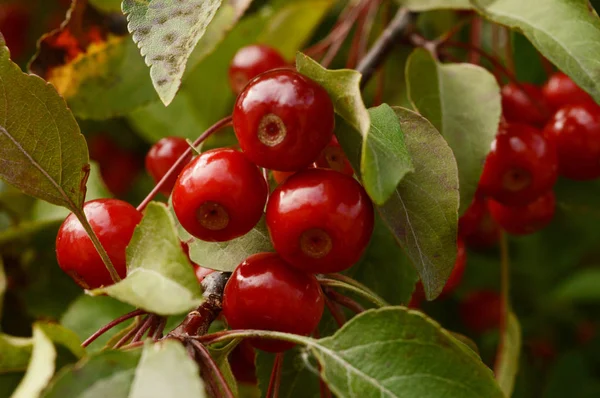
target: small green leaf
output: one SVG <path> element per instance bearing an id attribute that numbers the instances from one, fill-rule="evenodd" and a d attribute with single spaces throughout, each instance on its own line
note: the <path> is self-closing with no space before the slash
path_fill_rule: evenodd
<path id="1" fill-rule="evenodd" d="M 142 221 L 135 231 L 127 250 L 128 275 L 125 279 L 113 285 L 91 291 L 92 295 L 105 294 L 132 305 L 160 315 L 174 315 L 188 311 L 202 303 L 201 290 L 193 271 L 181 248 L 176 232 L 173 219 L 165 205 L 153 201 L 147 207 Z"/>
<path id="2" fill-rule="evenodd" d="M 245 235 L 229 241 L 223 242 L 208 242 L 197 239 L 193 239 L 189 244 L 190 259 L 203 267 L 227 272 L 231 272 L 243 261 L 251 255 L 263 252 L 269 252 L 273 250 L 265 222 L 264 216 L 255 227 Z M 187 240 L 188 234 L 184 232 L 179 234 L 182 240 Z"/>
<path id="3" fill-rule="evenodd" d="M 558 300 L 582 303 L 596 303 L 600 302 L 600 289 L 597 287 L 600 286 L 600 268 L 588 268 L 580 271 L 572 275 L 555 291 L 554 295 Z"/>
<path id="4" fill-rule="evenodd" d="M 221 4 L 221 0 L 208 0 L 166 1 L 148 0 L 144 1 L 130 0 L 123 0 L 123 10 L 129 21 L 128 29 L 133 35 L 133 39 L 140 49 L 150 70 L 150 74 L 154 86 L 163 103 L 168 106 L 173 99 L 180 85 L 188 59 L 196 45 L 202 37 Z"/>
<path id="5" fill-rule="evenodd" d="M 189 398 L 201 398 L 206 397 L 203 380 L 199 377 L 199 367 L 189 356 L 182 344 L 175 340 L 165 340 L 155 344 L 150 343 L 145 345 L 135 373 L 135 377 L 128 398 L 162 398 L 166 397 Z"/>
<path id="6" fill-rule="evenodd" d="M 211 356 L 221 371 L 227 383 L 231 389 L 235 396 L 239 396 L 238 384 L 233 374 L 229 361 L 228 356 L 235 348 L 240 342 L 235 340 L 222 347 L 215 348 L 213 347 L 207 347 Z"/>
<path id="7" fill-rule="evenodd" d="M 110 350 L 82 359 L 76 364 L 62 369 L 45 392 L 43 398 L 104 398 L 108 397 L 115 398 L 129 398 L 129 391 L 135 375 L 135 370 L 141 355 L 141 350 L 132 350 L 124 351 Z"/>
<path id="8" fill-rule="evenodd" d="M 499 354 L 498 364 L 496 367 L 496 378 L 500 387 L 504 393 L 506 397 L 511 397 L 514 388 L 518 370 L 521 348 L 521 328 L 518 320 L 512 310 L 508 315 L 505 334 L 502 340 L 502 350 Z"/>
<path id="9" fill-rule="evenodd" d="M 370 125 L 370 116 L 363 102 L 360 88 L 361 74 L 356 71 L 347 69 L 337 70 L 329 70 L 324 68 L 317 62 L 302 53 L 298 53 L 296 59 L 296 66 L 299 72 L 314 80 L 322 86 L 329 94 L 334 105 L 335 111 L 349 125 L 357 132 L 366 137 L 369 131 Z"/>
<path id="10" fill-rule="evenodd" d="M 507 26 L 522 32 L 543 55 L 569 76 L 598 102 L 600 102 L 600 72 L 598 68 L 598 54 L 600 50 L 600 21 L 595 12 L 588 10 L 588 0 L 529 0 L 525 8 L 522 1 L 516 0 L 470 0 L 476 9 L 494 22 Z"/>
<path id="11" fill-rule="evenodd" d="M 377 205 L 383 205 L 394 192 L 398 184 L 406 174 L 414 171 L 414 167 L 406 146 L 403 132 L 395 112 L 385 103 L 376 108 L 369 109 L 371 126 L 362 146 L 361 172 L 363 185 L 369 195 Z"/>
<path id="12" fill-rule="evenodd" d="M 410 11 L 426 11 L 438 9 L 468 9 L 473 8 L 468 0 L 395 0 L 401 6 L 407 7 Z"/>
<path id="13" fill-rule="evenodd" d="M 66 348 L 79 359 L 85 355 L 86 351 L 81 345 L 82 342 L 74 332 L 59 324 L 47 322 L 36 322 L 35 327 L 39 328 L 45 335 L 47 337 L 56 345 L 58 344 Z"/>
<path id="14" fill-rule="evenodd" d="M 75 211 L 81 208 L 85 197 L 85 184 L 89 171 L 87 145 L 74 118 L 63 99 L 59 96 L 54 87 L 36 76 L 24 74 L 17 65 L 9 60 L 9 51 L 0 38 L 0 119 L 0 177 L 27 194 Z"/>
<path id="15" fill-rule="evenodd" d="M 452 149 L 458 165 L 460 188 L 460 214 L 468 208 L 474 196 L 483 167 L 484 162 L 497 131 L 501 112 L 501 104 L 499 88 L 493 75 L 481 67 L 469 64 L 442 64 L 437 62 L 427 50 L 417 48 L 409 58 L 406 66 L 409 95 L 416 109 L 433 124 L 444 137 Z"/>
<path id="16" fill-rule="evenodd" d="M 33 343 L 33 339 L 0 334 L 0 351 L 3 355 L 0 355 L 0 373 L 17 372 L 26 370 L 30 358 L 32 353 Z"/>
<path id="17" fill-rule="evenodd" d="M 33 349 L 27 370 L 24 377 L 12 396 L 12 398 L 35 398 L 40 396 L 43 390 L 51 379 L 55 370 L 56 351 L 50 339 L 39 326 L 34 325 L 33 332 Z"/>

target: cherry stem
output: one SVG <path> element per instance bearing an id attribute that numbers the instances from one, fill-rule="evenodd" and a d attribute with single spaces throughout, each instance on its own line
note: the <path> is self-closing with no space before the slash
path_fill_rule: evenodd
<path id="1" fill-rule="evenodd" d="M 230 398 L 235 398 L 233 393 L 223 374 L 205 346 L 199 342 L 194 340 L 189 340 L 189 343 L 193 345 L 200 357 L 201 361 L 205 367 L 209 369 L 213 375 L 217 380 L 221 386 L 221 389 L 225 397 Z"/>
<path id="2" fill-rule="evenodd" d="M 330 297 L 325 296 L 325 303 L 328 309 L 336 322 L 338 326 L 338 328 L 340 328 L 344 325 L 346 321 L 344 313 L 341 310 L 336 303 L 332 302 L 329 298 Z"/>
<path id="3" fill-rule="evenodd" d="M 476 17 L 473 21 L 471 26 L 470 37 L 470 41 L 471 45 L 469 50 L 468 59 L 470 63 L 477 65 L 480 63 L 481 54 L 472 49 L 477 48 L 481 45 L 481 37 L 482 33 L 483 21 L 481 17 Z"/>
<path id="4" fill-rule="evenodd" d="M 194 149 L 213 134 L 218 131 L 232 124 L 232 117 L 228 116 L 215 123 L 199 136 L 193 143 L 193 147 L 186 148 L 186 150 L 171 167 L 168 171 L 147 196 L 140 204 L 137 208 L 138 211 L 143 211 L 148 204 L 158 193 L 175 172 L 183 165 L 187 157 L 191 154 Z"/>
<path id="5" fill-rule="evenodd" d="M 275 358 L 274 362 L 266 395 L 266 398 L 278 398 L 279 394 L 280 387 L 281 381 L 281 373 L 283 364 L 284 354 L 282 353 L 278 353 Z"/>
<path id="6" fill-rule="evenodd" d="M 332 289 L 327 289 L 326 293 L 329 298 L 335 303 L 339 304 L 358 314 L 364 312 L 365 308 L 357 302 L 350 298 Z"/>
<path id="7" fill-rule="evenodd" d="M 110 322 L 104 326 L 94 333 L 84 341 L 81 345 L 82 347 L 86 347 L 89 345 L 102 335 L 116 326 L 136 316 L 146 314 L 144 310 L 137 309 L 118 318 Z"/>
<path id="8" fill-rule="evenodd" d="M 332 273 L 326 275 L 327 277 L 335 280 L 344 282 L 355 287 L 359 289 L 364 293 L 365 293 L 372 297 L 368 300 L 371 301 L 375 300 L 378 302 L 375 304 L 381 307 L 389 305 L 385 300 L 366 286 L 352 278 L 342 274 L 338 273 Z"/>
<path id="9" fill-rule="evenodd" d="M 132 338 L 139 330 L 143 324 L 143 323 L 138 320 L 138 324 L 137 324 L 122 337 L 113 347 L 113 349 L 117 349 L 122 347 L 129 342 Z"/>
<path id="10" fill-rule="evenodd" d="M 150 329 L 152 325 L 155 320 L 155 315 L 152 314 L 147 316 L 144 322 L 142 323 L 137 332 L 133 337 L 131 341 L 133 343 L 135 343 L 141 341 L 145 333 Z"/>
<path id="11" fill-rule="evenodd" d="M 161 317 L 161 319 L 156 328 L 152 336 L 152 340 L 156 341 L 163 337 L 163 333 L 166 325 L 167 319 L 166 317 Z"/>
<path id="12" fill-rule="evenodd" d="M 510 301 L 509 299 L 510 289 L 510 259 L 507 235 L 506 232 L 502 231 L 500 239 L 500 246 L 501 264 L 500 269 L 501 295 L 502 303 L 500 323 L 500 341 L 497 348 L 496 359 L 494 366 L 494 370 L 497 378 L 500 378 L 500 369 L 504 356 L 503 352 L 507 342 L 507 325 Z"/>
<path id="13" fill-rule="evenodd" d="M 120 348 L 123 350 L 126 350 L 138 348 L 143 346 L 145 342 L 141 341 L 137 341 L 129 344 Z"/>

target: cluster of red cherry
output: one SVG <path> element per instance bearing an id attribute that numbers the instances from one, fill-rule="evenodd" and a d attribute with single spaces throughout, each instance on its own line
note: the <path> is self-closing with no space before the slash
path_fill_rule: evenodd
<path id="1" fill-rule="evenodd" d="M 363 187 L 353 177 L 353 171 L 334 137 L 334 109 L 328 94 L 320 85 L 289 67 L 277 52 L 265 46 L 251 46 L 241 50 L 233 60 L 230 70 L 232 89 L 240 91 L 234 107 L 232 123 L 241 151 L 231 148 L 220 148 L 204 152 L 193 159 L 189 157 L 162 188 L 164 195 L 171 196 L 173 209 L 183 228 L 197 239 L 213 242 L 227 241 L 243 236 L 256 226 L 264 215 L 275 253 L 262 253 L 251 256 L 236 268 L 226 285 L 223 301 L 223 315 L 231 328 L 269 330 L 308 335 L 318 326 L 324 307 L 323 292 L 314 274 L 339 272 L 347 269 L 359 260 L 371 237 L 374 221 L 373 205 Z M 125 249 L 142 214 L 127 203 L 113 198 L 86 202 L 83 210 L 121 277 L 126 275 Z M 59 229 L 56 245 L 59 265 L 86 289 L 113 283 L 109 275 L 81 225 L 71 214 Z M 186 141 L 175 136 L 161 140 L 151 148 L 146 158 L 146 169 L 156 181 L 160 181 L 189 147 Z M 291 347 L 286 342 L 252 341 L 256 347 L 276 353 Z M 261 168 L 271 170 L 279 185 L 269 194 L 269 183 Z M 196 275 L 200 281 L 211 271 L 196 265 Z"/>

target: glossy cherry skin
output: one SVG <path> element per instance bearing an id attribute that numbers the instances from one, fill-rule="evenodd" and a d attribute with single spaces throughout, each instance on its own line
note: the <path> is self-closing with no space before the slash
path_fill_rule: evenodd
<path id="1" fill-rule="evenodd" d="M 532 84 L 525 83 L 521 83 L 520 87 L 513 83 L 510 83 L 502 87 L 501 93 L 503 114 L 508 122 L 529 124 L 542 127 L 550 116 L 550 112 L 540 88 Z"/>
<path id="2" fill-rule="evenodd" d="M 158 183 L 176 162 L 189 148 L 189 146 L 185 139 L 180 137 L 165 137 L 154 144 L 146 155 L 145 162 L 146 169 L 156 183 Z M 190 162 L 192 158 L 191 152 L 182 163 L 166 182 L 161 190 L 164 195 L 168 197 L 170 195 L 179 174 L 186 164 Z"/>
<path id="3" fill-rule="evenodd" d="M 479 184 L 479 191 L 506 205 L 521 205 L 529 203 L 545 192 L 552 188 L 558 178 L 558 160 L 557 153 L 554 143 L 545 139 L 541 131 L 527 125 L 514 123 L 501 126 L 486 160 L 484 168 Z"/>
<path id="4" fill-rule="evenodd" d="M 490 214 L 499 225 L 507 232 L 513 235 L 527 235 L 538 231 L 544 228 L 552 221 L 555 211 L 555 195 L 551 190 L 546 193 L 533 202 L 522 206 L 506 206 L 490 199 L 488 203 Z"/>
<path id="5" fill-rule="evenodd" d="M 253 329 L 284 332 L 306 336 L 310 335 L 319 324 L 324 308 L 324 298 L 320 285 L 314 276 L 291 267 L 277 253 L 261 253 L 249 257 L 236 268 L 226 285 L 223 297 L 223 314 L 229 326 L 233 329 Z M 291 348 L 294 344 L 272 340 L 249 340 L 253 346 L 262 350 L 272 352 L 281 352 Z"/>
<path id="6" fill-rule="evenodd" d="M 258 167 L 250 162 L 242 153 L 233 149 L 221 148 L 204 152 L 187 165 L 179 175 L 172 193 L 173 208 L 180 223 L 191 235 L 206 241 L 227 241 L 246 234 L 256 225 L 262 216 L 268 193 L 268 189 L 265 179 Z"/>
<path id="7" fill-rule="evenodd" d="M 296 171 L 306 168 L 318 158 L 322 151 L 331 140 L 334 127 L 334 117 L 333 104 L 326 91 L 315 82 L 297 72 L 290 69 L 277 69 L 265 73 L 252 80 L 238 97 L 233 112 L 233 127 L 242 150 L 250 160 L 259 166 L 278 171 Z"/>
<path id="8" fill-rule="evenodd" d="M 550 105 L 551 110 L 555 111 L 564 106 L 586 102 L 593 102 L 591 96 L 582 89 L 569 77 L 562 72 L 558 72 L 551 76 L 544 86 L 542 88 L 542 92 L 546 100 L 546 103 Z"/>
<path id="9" fill-rule="evenodd" d="M 547 140 L 553 142 L 557 148 L 560 174 L 574 180 L 588 180 L 600 178 L 600 105 L 590 102 L 573 105 L 568 105 L 558 110 L 549 122 L 544 130 Z"/>
<path id="10" fill-rule="evenodd" d="M 283 68 L 289 65 L 277 50 L 265 45 L 249 45 L 238 50 L 231 62 L 228 73 L 230 85 L 235 94 L 239 94 L 251 79 L 263 73 L 273 69 Z"/>
<path id="11" fill-rule="evenodd" d="M 267 205 L 266 214 L 266 222 L 274 248 L 288 263 L 307 272 L 318 273 L 340 272 L 348 268 L 358 261 L 368 244 L 373 230 L 374 214 L 372 202 L 361 185 L 351 177 L 335 171 L 323 169 L 310 169 L 294 174 L 274 190 Z"/>
<path id="12" fill-rule="evenodd" d="M 334 170 L 350 176 L 355 175 L 351 165 L 339 143 L 336 137 L 334 135 L 330 142 L 323 150 L 316 162 L 316 166 L 322 168 L 326 168 Z"/>
<path id="13" fill-rule="evenodd" d="M 498 224 L 494 221 L 489 212 L 487 204 L 487 200 L 482 194 L 477 194 L 469 207 L 459 219 L 459 232 L 467 246 L 476 249 L 484 249 L 494 246 L 499 240 L 501 232 Z"/>
<path id="14" fill-rule="evenodd" d="M 501 297 L 497 292 L 485 290 L 472 292 L 463 299 L 459 306 L 459 315 L 464 325 L 473 332 L 480 334 L 498 328 L 500 325 L 502 313 L 502 301 Z"/>
<path id="15" fill-rule="evenodd" d="M 113 265 L 121 278 L 126 278 L 126 248 L 132 237 L 136 227 L 142 219 L 142 214 L 128 203 L 115 199 L 99 199 L 85 203 L 83 210 L 91 226 L 107 253 Z M 57 260 L 61 268 L 81 286 L 86 289 L 92 289 L 113 284 L 109 273 L 83 227 L 74 214 L 70 214 L 65 220 L 59 229 L 56 241 Z"/>

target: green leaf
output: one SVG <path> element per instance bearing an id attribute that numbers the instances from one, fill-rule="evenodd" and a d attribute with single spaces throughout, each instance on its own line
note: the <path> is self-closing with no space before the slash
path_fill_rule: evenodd
<path id="1" fill-rule="evenodd" d="M 495 22 L 512 28 L 522 32 L 543 55 L 569 76 L 598 102 L 600 102 L 600 75 L 597 56 L 591 56 L 600 52 L 600 21 L 595 13 L 588 9 L 588 0 L 532 0 L 527 2 L 527 7 L 523 7 L 523 3 L 518 0 L 471 0 L 472 4 L 485 16 Z"/>
<path id="2" fill-rule="evenodd" d="M 121 13 L 121 0 L 89 0 L 89 3 L 97 9 L 102 11 L 106 13 Z"/>
<path id="3" fill-rule="evenodd" d="M 83 357 L 86 353 L 85 349 L 81 345 L 82 342 L 74 332 L 59 324 L 47 322 L 38 322 L 33 326 L 40 329 L 44 334 L 47 337 L 56 345 L 58 344 L 66 348 L 79 359 Z"/>
<path id="4" fill-rule="evenodd" d="M 189 398 L 202 398 L 206 396 L 203 382 L 199 376 L 199 367 L 189 356 L 182 344 L 175 340 L 165 340 L 155 344 L 150 343 L 145 345 L 134 378 L 128 398 L 161 398 L 166 397 Z"/>
<path id="5" fill-rule="evenodd" d="M 85 295 L 80 295 L 69 307 L 61 318 L 61 324 L 76 333 L 80 340 L 85 340 L 104 325 L 121 316 L 135 309 L 131 306 L 123 303 L 117 300 L 107 296 L 92 297 Z M 127 326 L 127 321 L 115 327 L 92 343 L 88 348 L 93 350 L 102 348 L 112 336 L 122 330 Z"/>
<path id="6" fill-rule="evenodd" d="M 243 261 L 251 255 L 263 252 L 269 252 L 273 250 L 265 222 L 264 216 L 255 227 L 250 232 L 238 238 L 224 242 L 208 242 L 197 239 L 189 241 L 189 249 L 190 259 L 203 267 L 227 272 L 231 272 Z M 187 240 L 188 234 L 184 232 L 183 236 L 180 232 L 181 240 Z"/>
<path id="7" fill-rule="evenodd" d="M 374 397 L 467 398 L 499 398 L 503 396 L 490 371 L 475 353 L 423 314 L 400 307 L 387 307 L 377 310 L 367 311 L 350 320 L 335 335 L 319 340 L 308 339 L 307 346 L 321 364 L 321 375 L 336 396 Z"/>
<path id="8" fill-rule="evenodd" d="M 350 126 L 364 137 L 368 134 L 370 126 L 370 116 L 363 102 L 360 87 L 361 74 L 357 71 L 348 69 L 336 70 L 329 70 L 324 68 L 317 62 L 302 53 L 298 53 L 296 59 L 296 66 L 298 71 L 314 80 L 322 86 L 329 94 L 334 105 L 335 112 Z"/>
<path id="9" fill-rule="evenodd" d="M 416 109 L 435 126 L 444 137 L 452 149 L 458 165 L 460 188 L 460 214 L 468 208 L 474 196 L 483 167 L 484 162 L 497 131 L 501 112 L 501 102 L 498 84 L 492 74 L 479 66 L 468 64 L 442 64 L 437 62 L 427 50 L 417 48 L 409 58 L 406 66 L 409 95 Z"/>
<path id="10" fill-rule="evenodd" d="M 519 361 L 521 349 L 521 328 L 518 320 L 512 311 L 508 313 L 506 329 L 502 342 L 502 350 L 499 354 L 500 356 L 496 370 L 496 378 L 500 387 L 504 393 L 506 397 L 511 397 L 514 387 L 519 365 Z"/>
<path id="11" fill-rule="evenodd" d="M 60 371 L 43 395 L 44 398 L 104 398 L 108 397 L 115 398 L 129 398 L 129 390 L 133 381 L 137 364 L 140 360 L 141 350 L 116 351 L 110 350 L 83 359 L 73 366 L 67 367 Z"/>
<path id="12" fill-rule="evenodd" d="M 89 171 L 87 148 L 85 140 L 74 118 L 63 99 L 59 96 L 53 86 L 43 81 L 39 77 L 22 73 L 18 66 L 9 60 L 9 51 L 0 38 L 0 126 L 0 177 L 25 193 L 58 205 L 66 207 L 73 211 L 81 208 L 85 197 L 85 184 Z"/>
<path id="13" fill-rule="evenodd" d="M 168 106 L 173 99 L 180 85 L 185 69 L 187 61 L 194 48 L 204 34 L 208 26 L 221 4 L 221 0 L 207 0 L 167 1 L 147 0 L 142 2 L 135 0 L 123 0 L 123 10 L 129 21 L 128 29 L 133 35 L 133 39 L 140 49 L 150 70 L 150 75 L 154 86 L 163 103 Z"/>
<path id="14" fill-rule="evenodd" d="M 468 0 L 396 0 L 396 3 L 407 8 L 412 11 L 425 11 L 437 9 L 468 9 L 473 8 Z"/>
<path id="15" fill-rule="evenodd" d="M 3 355 L 0 355 L 0 373 L 17 372 L 26 370 L 30 358 L 32 353 L 33 339 L 30 338 L 16 337 L 4 334 L 0 334 L 0 351 Z"/>
<path id="16" fill-rule="evenodd" d="M 34 398 L 39 397 L 46 386 L 54 374 L 55 369 L 56 351 L 50 339 L 39 326 L 34 325 L 33 332 L 33 348 L 31 358 L 26 372 L 24 377 L 12 396 L 12 398 Z"/>
<path id="17" fill-rule="evenodd" d="M 556 289 L 553 296 L 559 300 L 581 303 L 596 303 L 600 301 L 600 291 L 597 286 L 600 286 L 600 268 L 589 268 L 577 272 L 572 275 Z"/>
<path id="18" fill-rule="evenodd" d="M 234 376 L 228 359 L 228 355 L 232 352 L 239 343 L 239 341 L 234 340 L 222 347 L 215 348 L 213 347 L 207 347 L 212 358 L 219 368 L 225 379 L 227 383 L 236 397 L 239 397 L 238 384 Z"/>
<path id="19" fill-rule="evenodd" d="M 383 205 L 394 192 L 398 184 L 407 173 L 414 172 L 414 167 L 406 146 L 403 132 L 395 112 L 385 103 L 376 108 L 369 109 L 371 126 L 364 141 L 362 149 L 361 171 L 363 185 L 369 195 L 377 205 Z"/>
<path id="20" fill-rule="evenodd" d="M 4 296 L 7 289 L 8 282 L 6 276 L 6 274 L 4 269 L 4 265 L 1 255 L 0 258 L 0 319 L 1 321 L 3 312 Z"/>
<path id="21" fill-rule="evenodd" d="M 188 311 L 198 306 L 202 301 L 200 287 L 187 259 L 182 251 L 176 232 L 173 219 L 165 205 L 153 202 L 147 206 L 142 222 L 137 226 L 127 250 L 128 275 L 125 279 L 113 285 L 91 291 L 92 295 L 106 294 L 119 300 L 150 312 L 162 315 L 174 315 Z"/>

